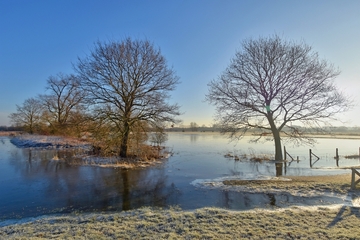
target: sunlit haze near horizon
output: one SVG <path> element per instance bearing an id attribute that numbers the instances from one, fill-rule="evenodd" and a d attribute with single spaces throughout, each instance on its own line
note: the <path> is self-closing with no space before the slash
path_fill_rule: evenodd
<path id="1" fill-rule="evenodd" d="M 170 67 L 174 69 L 181 82 L 171 94 L 171 101 L 181 106 L 183 126 L 195 122 L 199 125 L 212 126 L 215 109 L 204 100 L 208 90 L 207 84 L 221 74 L 229 64 L 236 51 L 241 48 L 241 41 L 250 38 L 265 37 L 276 34 L 285 39 L 297 42 L 303 41 L 312 47 L 314 51 L 318 52 L 321 59 L 326 59 L 342 72 L 335 82 L 341 91 L 353 99 L 354 105 L 352 110 L 340 116 L 342 122 L 334 125 L 359 126 L 360 112 L 360 37 L 360 1 L 356 0 L 307 0 L 299 1 L 277 0 L 270 1 L 246 0 L 205 0 L 143 1 L 139 0 L 131 1 L 72 0 L 54 1 L 0 0 L 0 126 L 10 126 L 9 114 L 16 111 L 16 105 L 21 105 L 27 99 L 44 93 L 47 77 L 61 73 L 69 74 L 74 73 L 73 65 L 80 58 L 85 57 L 93 48 L 96 41 L 122 40 L 127 37 L 134 39 L 147 39 L 160 49 Z"/>

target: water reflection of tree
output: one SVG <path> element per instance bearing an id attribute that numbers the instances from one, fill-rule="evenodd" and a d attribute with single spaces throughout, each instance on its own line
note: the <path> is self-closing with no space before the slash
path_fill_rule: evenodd
<path id="1" fill-rule="evenodd" d="M 119 208 L 126 210 L 136 208 L 143 206 L 152 206 L 165 207 L 169 205 L 177 204 L 178 193 L 174 184 L 167 185 L 167 177 L 165 174 L 164 169 L 156 168 L 158 169 L 138 169 L 134 170 L 118 169 L 114 169 L 114 175 L 109 175 L 103 176 L 104 183 L 114 192 L 112 194 L 115 202 L 120 203 Z"/>
<path id="2" fill-rule="evenodd" d="M 286 169 L 282 162 L 278 162 L 274 163 L 275 165 L 275 171 L 273 170 L 273 162 L 263 161 L 254 161 L 250 160 L 246 163 L 249 163 L 245 165 L 240 161 L 235 161 L 232 159 L 228 159 L 228 161 L 233 161 L 234 163 L 233 168 L 229 168 L 230 175 L 233 176 L 242 176 L 246 170 L 248 170 L 252 173 L 259 174 L 267 174 L 271 176 L 275 173 L 276 176 L 282 176 L 283 174 L 283 166 L 285 169 L 285 176 L 286 174 Z M 244 165 L 245 166 L 249 166 L 248 169 L 245 169 Z"/>
<path id="3" fill-rule="evenodd" d="M 266 173 L 270 175 L 274 174 L 273 173 L 272 167 L 269 165 L 267 161 L 250 161 L 250 164 L 252 173 L 259 173 L 263 174 Z M 265 168 L 264 171 L 260 170 L 260 166 L 261 167 Z"/>
<path id="4" fill-rule="evenodd" d="M 256 202 L 254 200 L 257 196 L 258 195 L 246 192 L 242 192 L 230 191 L 225 190 L 220 192 L 221 196 L 220 197 L 219 206 L 222 207 L 229 209 L 244 209 L 253 207 Z"/>
<path id="5" fill-rule="evenodd" d="M 66 211 L 81 210 L 126 210 L 136 208 L 143 206 L 156 206 L 163 207 L 178 204 L 177 200 L 179 193 L 176 189 L 176 186 L 167 182 L 167 177 L 163 168 L 152 168 L 146 169 L 128 170 L 117 168 L 107 168 L 76 166 L 70 164 L 67 160 L 72 153 L 58 151 L 56 152 L 50 150 L 42 151 L 26 149 L 16 149 L 12 154 L 11 163 L 20 175 L 27 183 L 31 185 L 32 193 L 32 197 L 38 198 L 38 207 L 45 205 L 51 208 L 62 208 Z M 60 160 L 51 160 L 54 156 L 58 156 Z M 24 203 L 28 196 L 24 196 Z"/>
<path id="6" fill-rule="evenodd" d="M 54 171 L 58 171 L 58 170 L 70 168 L 70 165 L 65 161 L 55 161 L 50 160 L 55 156 L 58 156 L 59 158 L 64 159 L 68 158 L 72 154 L 66 151 L 48 150 L 44 150 L 22 149 L 14 149 L 11 153 L 10 162 L 21 175 L 23 177 L 26 179 L 30 179 L 37 176 L 42 176 L 46 177 L 46 175 L 52 175 Z"/>
<path id="7" fill-rule="evenodd" d="M 276 175 L 276 177 L 282 176 L 283 174 L 283 163 L 281 162 L 277 163 L 275 163 Z"/>
<path id="8" fill-rule="evenodd" d="M 190 134 L 190 141 L 193 143 L 197 141 L 199 135 L 197 134 Z"/>

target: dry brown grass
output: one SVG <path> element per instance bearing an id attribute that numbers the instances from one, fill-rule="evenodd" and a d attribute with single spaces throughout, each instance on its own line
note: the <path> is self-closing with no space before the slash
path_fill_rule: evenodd
<path id="1" fill-rule="evenodd" d="M 21 134 L 23 132 L 17 131 L 0 131 L 0 136 L 13 136 Z"/>
<path id="2" fill-rule="evenodd" d="M 130 158 L 108 157 L 86 156 L 80 156 L 78 160 L 74 160 L 69 164 L 76 165 L 83 165 L 81 166 L 87 165 L 101 167 L 118 167 L 127 169 L 138 168 L 142 168 L 156 165 L 157 164 L 161 164 L 164 159 L 157 158 L 159 159 L 154 158 L 148 159 L 134 158 Z"/>

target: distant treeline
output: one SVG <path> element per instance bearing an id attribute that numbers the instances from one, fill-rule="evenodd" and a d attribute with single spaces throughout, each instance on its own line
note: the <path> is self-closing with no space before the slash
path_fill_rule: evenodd
<path id="1" fill-rule="evenodd" d="M 10 126 L 11 127 L 5 126 L 0 126 L 0 131 L 22 131 L 23 129 L 22 127 Z"/>
<path id="2" fill-rule="evenodd" d="M 195 127 L 197 128 L 189 127 L 172 127 L 164 129 L 168 132 L 220 132 L 221 129 L 218 127 Z"/>
<path id="3" fill-rule="evenodd" d="M 312 128 L 298 127 L 303 133 L 312 134 L 339 134 L 356 135 L 360 135 L 360 127 L 354 126 L 356 127 L 336 126 L 332 126 L 330 127 Z M 219 132 L 222 130 L 220 126 L 214 124 L 212 127 L 204 126 L 183 126 L 165 128 L 167 132 Z M 247 132 L 251 133 L 255 133 L 252 129 Z M 257 129 L 256 132 L 256 133 L 260 133 Z M 271 134 L 270 132 L 267 134 Z"/>

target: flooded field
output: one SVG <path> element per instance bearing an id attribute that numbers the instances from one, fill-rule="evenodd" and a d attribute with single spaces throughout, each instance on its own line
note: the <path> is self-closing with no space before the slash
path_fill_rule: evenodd
<path id="1" fill-rule="evenodd" d="M 329 175 L 345 173 L 350 173 L 350 169 L 341 169 L 341 167 L 360 165 L 360 159 L 345 159 L 345 155 L 359 154 L 360 140 L 348 139 L 318 139 L 318 144 L 311 149 L 320 158 L 310 169 L 309 158 L 309 147 L 300 147 L 286 146 L 287 150 L 294 158 L 300 160 L 284 163 L 275 163 L 271 161 L 251 161 L 247 158 L 257 155 L 268 156 L 274 155 L 272 142 L 254 144 L 248 142 L 248 137 L 236 143 L 216 133 L 169 133 L 169 140 L 166 144 L 174 154 L 162 163 L 152 167 L 135 169 L 108 168 L 88 166 L 71 165 L 72 157 L 78 150 L 65 151 L 61 150 L 42 150 L 18 148 L 11 144 L 9 137 L 0 137 L 0 221 L 7 222 L 12 219 L 19 219 L 44 215 L 74 212 L 89 212 L 118 211 L 139 208 L 143 206 L 152 206 L 165 208 L 176 206 L 189 210 L 208 206 L 239 210 L 259 208 L 273 208 L 300 205 L 304 206 L 319 205 L 343 204 L 345 197 L 332 194 L 304 196 L 281 192 L 265 192 L 244 191 L 240 188 L 223 186 L 222 181 L 230 179 L 270 179 L 276 177 Z M 338 148 L 340 157 L 338 162 L 334 159 L 336 147 Z M 235 155 L 240 158 L 235 161 Z"/>

